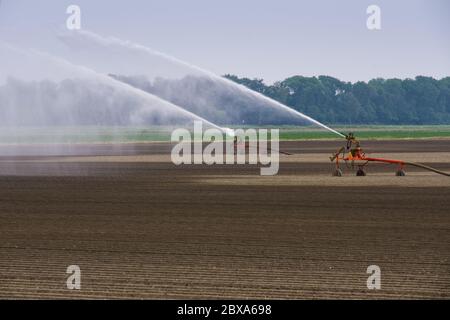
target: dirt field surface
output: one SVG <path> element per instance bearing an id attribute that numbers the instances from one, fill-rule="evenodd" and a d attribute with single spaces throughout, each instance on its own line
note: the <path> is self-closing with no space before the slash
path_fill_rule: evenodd
<path id="1" fill-rule="evenodd" d="M 280 149 L 296 155 L 280 157 L 280 173 L 273 177 L 261 177 L 258 165 L 173 165 L 170 161 L 171 145 L 162 143 L 111 145 L 42 146 L 24 147 L 0 146 L 0 298 L 201 298 L 277 298 L 299 299 L 322 298 L 450 298 L 450 178 L 426 172 L 416 168 L 406 168 L 407 177 L 394 177 L 396 168 L 388 165 L 369 165 L 366 177 L 358 177 L 349 169 L 344 169 L 344 177 L 331 177 L 332 165 L 325 159 L 342 144 L 338 141 L 281 142 Z M 393 156 L 412 161 L 419 161 L 450 173 L 450 140 L 403 140 L 399 141 L 368 141 L 365 150 L 380 156 Z M 381 290 L 368 290 L 367 285 L 367 267 L 375 264 L 381 268 Z M 67 290 L 68 265 L 78 265 L 81 269 L 81 290 Z"/>

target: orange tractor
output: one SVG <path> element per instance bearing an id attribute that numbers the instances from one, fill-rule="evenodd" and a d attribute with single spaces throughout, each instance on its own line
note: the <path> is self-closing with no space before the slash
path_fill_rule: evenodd
<path id="1" fill-rule="evenodd" d="M 359 142 L 351 132 L 347 135 L 344 134 L 347 140 L 346 146 L 341 148 L 330 157 L 331 162 L 335 162 L 336 167 L 333 176 L 342 176 L 342 171 L 340 168 L 340 163 L 345 162 L 346 166 L 353 168 L 357 167 L 358 169 L 356 173 L 357 176 L 366 176 L 365 167 L 369 162 L 377 162 L 397 165 L 396 176 L 406 176 L 404 169 L 406 165 L 418 167 L 430 171 L 446 176 L 450 176 L 450 174 L 422 164 L 398 160 L 367 157 L 365 153 L 362 149 Z"/>

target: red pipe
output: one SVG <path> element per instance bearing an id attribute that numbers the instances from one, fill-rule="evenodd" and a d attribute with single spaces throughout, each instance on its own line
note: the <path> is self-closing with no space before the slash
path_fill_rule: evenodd
<path id="1" fill-rule="evenodd" d="M 365 158 L 361 158 L 361 160 L 371 161 L 378 162 L 382 162 L 392 164 L 398 164 L 403 165 L 406 163 L 403 161 L 399 160 L 395 160 L 379 158 L 369 158 L 363 157 Z"/>

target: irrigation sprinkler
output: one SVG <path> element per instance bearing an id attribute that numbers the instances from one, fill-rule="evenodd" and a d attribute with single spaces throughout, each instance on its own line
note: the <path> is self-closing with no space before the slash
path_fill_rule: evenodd
<path id="1" fill-rule="evenodd" d="M 346 146 L 342 147 L 330 157 L 331 162 L 335 162 L 335 169 L 332 176 L 342 176 L 342 170 L 340 169 L 340 165 L 343 161 L 347 167 L 353 168 L 357 168 L 356 176 L 366 176 L 365 166 L 371 162 L 392 164 L 397 166 L 396 176 L 405 176 L 404 166 L 412 166 L 421 168 L 445 176 L 450 176 L 450 174 L 425 165 L 418 163 L 400 160 L 368 157 L 362 148 L 359 139 L 358 141 L 353 133 L 350 133 L 345 135 L 347 142 Z"/>

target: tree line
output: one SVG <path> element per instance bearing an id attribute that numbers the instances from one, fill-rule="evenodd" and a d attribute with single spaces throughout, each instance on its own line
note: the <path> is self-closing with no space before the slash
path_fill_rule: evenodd
<path id="1" fill-rule="evenodd" d="M 418 76 L 414 79 L 374 79 L 367 82 L 350 83 L 328 76 L 308 77 L 294 76 L 267 86 L 262 79 L 255 79 L 241 78 L 229 74 L 224 76 L 229 79 L 267 96 L 309 116 L 321 122 L 332 124 L 375 124 L 398 125 L 417 125 L 450 124 L 450 77 L 437 80 L 431 77 Z"/>

